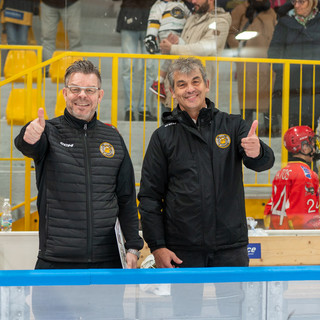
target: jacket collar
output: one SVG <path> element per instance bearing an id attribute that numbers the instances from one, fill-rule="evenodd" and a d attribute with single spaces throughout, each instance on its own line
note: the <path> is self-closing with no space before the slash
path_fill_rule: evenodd
<path id="1" fill-rule="evenodd" d="M 188 126 L 197 126 L 186 111 L 182 111 L 179 105 L 177 105 L 177 107 L 171 112 L 164 112 L 162 118 L 164 124 L 172 122 L 177 122 L 182 123 Z M 217 111 L 213 102 L 206 98 L 206 102 L 207 108 L 202 108 L 199 113 L 199 115 L 197 121 L 197 125 L 204 126 L 208 125 L 211 121 L 212 120 L 214 115 Z"/>
<path id="2" fill-rule="evenodd" d="M 83 129 L 86 123 L 88 129 L 93 127 L 94 126 L 95 126 L 97 120 L 97 116 L 96 111 L 92 120 L 88 122 L 85 120 L 79 119 L 75 117 L 68 112 L 67 108 L 65 108 L 64 115 L 65 118 L 69 125 L 77 129 Z"/>

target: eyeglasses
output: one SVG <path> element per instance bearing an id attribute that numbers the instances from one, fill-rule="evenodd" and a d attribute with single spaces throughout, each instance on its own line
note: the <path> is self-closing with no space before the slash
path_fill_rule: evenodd
<path id="1" fill-rule="evenodd" d="M 309 0 L 291 0 L 292 5 L 295 5 L 296 3 L 300 5 L 302 5 Z"/>
<path id="2" fill-rule="evenodd" d="M 88 95 L 94 95 L 98 90 L 99 92 L 100 88 L 94 87 L 90 87 L 72 86 L 66 86 L 71 92 L 72 93 L 78 95 L 80 94 L 82 90 Z"/>

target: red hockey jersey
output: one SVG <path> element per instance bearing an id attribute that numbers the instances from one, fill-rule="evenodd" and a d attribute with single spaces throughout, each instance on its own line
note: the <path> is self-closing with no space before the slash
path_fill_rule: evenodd
<path id="1" fill-rule="evenodd" d="M 272 185 L 272 196 L 265 208 L 265 214 L 271 214 L 270 225 L 270 229 L 316 229 L 320 228 L 319 209 L 319 182 L 318 175 L 305 163 L 301 161 L 289 162 L 286 167 L 277 172 Z"/>

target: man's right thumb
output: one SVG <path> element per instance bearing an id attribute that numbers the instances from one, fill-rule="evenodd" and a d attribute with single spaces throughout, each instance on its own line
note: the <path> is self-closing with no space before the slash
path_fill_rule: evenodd
<path id="1" fill-rule="evenodd" d="M 44 128 L 45 126 L 44 111 L 44 109 L 43 108 L 39 108 L 38 111 L 38 116 L 40 125 Z"/>

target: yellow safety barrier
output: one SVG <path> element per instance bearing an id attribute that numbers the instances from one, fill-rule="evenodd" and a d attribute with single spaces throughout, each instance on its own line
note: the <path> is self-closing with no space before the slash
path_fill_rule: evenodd
<path id="1" fill-rule="evenodd" d="M 60 90 L 57 96 L 57 99 L 55 109 L 55 117 L 56 117 L 60 116 L 64 114 L 65 105 L 66 105 L 62 90 Z"/>
<path id="2" fill-rule="evenodd" d="M 137 54 L 137 55 L 110 53 L 76 52 L 62 52 L 51 59 L 24 70 L 0 82 L 0 110 L 7 98 L 6 94 L 12 90 L 14 82 L 20 77 L 24 77 L 23 87 L 19 97 L 27 95 L 27 103 L 24 108 L 24 115 L 19 121 L 20 125 L 32 120 L 36 117 L 35 111 L 40 106 L 46 105 L 47 112 L 49 117 L 60 115 L 65 107 L 61 91 L 63 85 L 57 80 L 53 85 L 45 76 L 45 69 L 54 64 L 58 64 L 70 57 L 74 59 L 95 59 L 102 75 L 103 82 L 102 86 L 106 93 L 97 111 L 99 118 L 106 122 L 110 122 L 120 130 L 132 155 L 137 149 L 141 153 L 137 159 L 133 159 L 135 167 L 141 167 L 142 160 L 150 137 L 150 125 L 152 131 L 161 124 L 161 105 L 159 97 L 154 103 L 158 120 L 154 123 L 124 122 L 120 117 L 124 109 L 122 100 L 123 96 L 121 92 L 121 66 L 124 59 L 130 59 L 132 63 L 136 60 L 142 61 L 140 75 L 145 80 L 147 71 L 145 60 L 152 60 L 156 63 L 155 74 L 159 73 L 160 60 L 171 59 L 177 59 L 179 56 L 165 56 Z M 24 220 L 25 230 L 31 230 L 31 215 L 33 202 L 36 198 L 36 194 L 34 178 L 34 167 L 31 159 L 22 156 L 13 146 L 13 141 L 18 131 L 14 127 L 13 115 L 8 111 L 15 109 L 11 106 L 7 112 L 10 124 L 1 124 L 0 144 L 11 145 L 1 155 L 0 161 L 9 165 L 7 169 L 9 174 L 7 192 L 13 204 L 13 209 L 24 208 Z M 289 98 L 289 73 L 291 64 L 299 64 L 320 65 L 320 61 L 254 59 L 221 57 L 200 57 L 207 64 L 214 64 L 216 75 L 212 93 L 217 107 L 231 113 L 238 112 L 234 100 L 234 70 L 233 66 L 234 62 L 251 63 L 268 63 L 272 67 L 276 62 L 284 65 L 284 72 L 282 114 L 282 135 L 288 128 Z M 248 175 L 244 174 L 245 188 L 266 188 L 270 190 L 272 180 L 275 172 L 270 170 L 267 174 L 263 175 L 256 173 Z M 134 85 L 138 84 L 138 76 L 131 65 L 130 77 L 132 85 L 130 95 L 130 108 L 133 108 L 135 90 Z M 24 186 L 24 202 L 17 202 L 12 190 L 15 183 Z M 24 181 L 17 180 L 14 174 L 17 162 L 24 163 Z M 287 159 L 287 152 L 282 147 L 281 154 L 281 162 L 277 159 L 280 166 L 286 165 Z M 146 94 L 147 90 L 146 81 L 142 80 L 141 84 L 144 89 L 144 108 L 146 111 Z M 269 113 L 270 129 L 272 126 L 272 101 L 270 92 L 270 106 Z M 274 138 L 270 135 L 264 138 L 266 143 L 273 147 Z M 259 211 L 263 209 L 266 195 L 257 204 Z M 37 73 L 37 85 L 33 87 L 33 73 Z M 2 138 L 3 130 L 8 130 L 8 139 Z M 59 71 L 58 79 L 63 75 L 65 71 Z M 225 77 L 226 72 L 229 72 L 229 79 Z M 223 69 L 224 77 L 220 77 Z M 49 112 L 54 109 L 54 114 Z M 49 108 L 48 104 L 54 108 Z"/>

